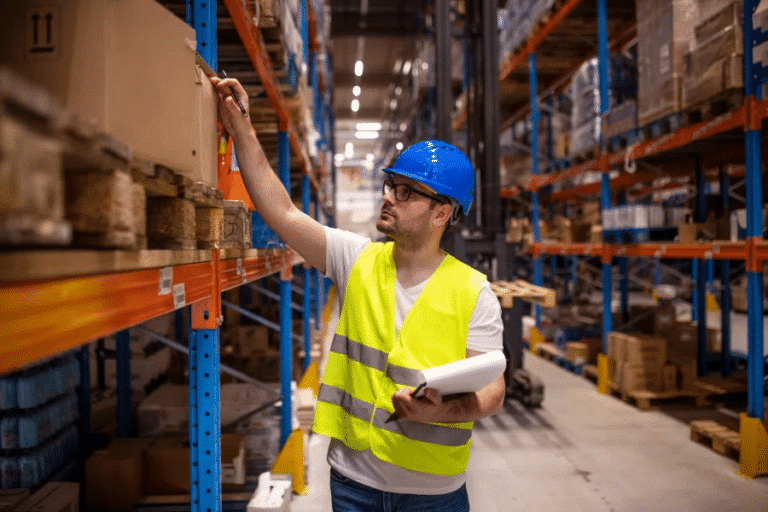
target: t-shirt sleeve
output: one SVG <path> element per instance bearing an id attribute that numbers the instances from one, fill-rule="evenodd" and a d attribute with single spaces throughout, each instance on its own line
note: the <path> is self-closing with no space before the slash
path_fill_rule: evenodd
<path id="1" fill-rule="evenodd" d="M 370 239 L 345 230 L 338 229 L 325 226 L 326 240 L 326 271 L 325 276 L 329 278 L 336 284 L 337 292 L 343 296 L 348 278 L 350 272 L 355 262 L 363 251 L 368 243 L 370 243 Z"/>
<path id="2" fill-rule="evenodd" d="M 486 281 L 481 289 L 475 308 L 471 317 L 467 340 L 467 349 L 482 352 L 489 352 L 495 350 L 501 350 L 503 346 L 503 324 L 500 304 L 488 281 Z"/>

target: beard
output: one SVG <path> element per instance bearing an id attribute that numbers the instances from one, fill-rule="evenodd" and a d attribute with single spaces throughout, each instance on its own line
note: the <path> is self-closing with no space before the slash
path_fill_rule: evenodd
<path id="1" fill-rule="evenodd" d="M 394 214 L 389 210 L 382 207 L 381 213 L 379 218 L 376 224 L 376 229 L 383 234 L 388 236 L 388 237 L 392 238 L 397 231 L 396 226 L 396 218 Z"/>

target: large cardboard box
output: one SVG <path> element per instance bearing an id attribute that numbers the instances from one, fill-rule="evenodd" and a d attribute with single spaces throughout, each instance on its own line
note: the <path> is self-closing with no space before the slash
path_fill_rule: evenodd
<path id="1" fill-rule="evenodd" d="M 660 302 L 655 311 L 654 316 L 654 334 L 665 336 L 670 332 L 670 330 L 674 325 L 676 321 L 676 310 L 673 304 L 668 302 Z"/>
<path id="2" fill-rule="evenodd" d="M 698 2 L 694 0 L 637 0 L 635 4 L 636 8 L 638 43 L 638 124 L 643 126 L 681 110 L 681 86 L 684 69 L 684 57 L 689 48 L 689 43 L 693 36 L 694 23 L 698 16 Z"/>
<path id="3" fill-rule="evenodd" d="M 168 166 L 197 181 L 204 181 L 215 186 L 210 169 L 201 170 L 201 157 L 210 158 L 206 149 L 201 148 L 200 118 L 210 115 L 209 105 L 203 111 L 195 65 L 196 38 L 194 29 L 153 0 L 88 0 L 56 1 L 22 0 L 3 3 L 3 15 L 0 19 L 0 61 L 31 80 L 44 86 L 70 110 L 102 131 L 112 134 L 129 146 L 135 156 Z M 209 131 L 214 124 L 204 127 Z"/>
<path id="4" fill-rule="evenodd" d="M 81 484 L 73 482 L 51 482 L 46 484 L 24 501 L 16 506 L 12 512 L 79 512 L 80 508 L 79 489 Z"/>
<path id="5" fill-rule="evenodd" d="M 97 510 L 106 512 L 130 510 L 133 504 L 139 501 L 143 493 L 143 470 L 144 454 L 151 441 L 143 438 L 117 439 L 105 449 L 96 451 L 86 462 L 85 487 L 87 510 Z M 119 481 L 119 485 L 114 484 Z"/>
<path id="6" fill-rule="evenodd" d="M 151 495 L 176 494 L 185 494 L 191 492 L 190 476 L 190 464 L 189 441 L 183 438 L 161 438 L 152 443 L 146 450 L 144 473 L 145 493 Z M 221 460 L 222 464 L 221 475 L 222 486 L 237 486 L 245 483 L 245 448 L 244 437 L 240 434 L 221 434 Z"/>
<path id="7" fill-rule="evenodd" d="M 667 362 L 667 342 L 663 338 L 638 335 L 625 336 L 626 349 L 625 360 L 627 364 L 651 368 L 660 372 L 662 366 Z"/>
<path id="8" fill-rule="evenodd" d="M 662 392 L 663 380 L 661 366 L 652 366 L 638 365 L 630 363 L 624 363 L 622 373 L 622 389 L 627 392 L 644 390 L 658 392 Z"/>

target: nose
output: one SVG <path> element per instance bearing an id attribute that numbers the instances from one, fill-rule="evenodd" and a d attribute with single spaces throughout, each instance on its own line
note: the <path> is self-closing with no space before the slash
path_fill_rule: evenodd
<path id="1" fill-rule="evenodd" d="M 394 190 L 395 189 L 391 188 L 383 192 L 382 197 L 383 201 L 388 203 L 392 205 L 394 204 Z"/>

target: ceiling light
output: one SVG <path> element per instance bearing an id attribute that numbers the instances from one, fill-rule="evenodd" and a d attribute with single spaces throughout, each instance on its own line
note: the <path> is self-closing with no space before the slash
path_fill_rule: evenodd
<path id="1" fill-rule="evenodd" d="M 368 131 L 370 130 L 377 131 L 382 129 L 382 124 L 377 122 L 372 122 L 374 123 L 357 123 L 355 128 L 359 131 Z"/>
<path id="2" fill-rule="evenodd" d="M 352 91 L 354 96 L 360 96 L 361 92 L 361 90 L 360 86 L 357 86 L 357 85 L 353 87 Z"/>
<path id="3" fill-rule="evenodd" d="M 396 145 L 396 149 L 399 151 L 403 149 L 403 145 L 402 142 L 397 142 Z"/>
<path id="4" fill-rule="evenodd" d="M 351 107 L 350 107 L 353 112 L 357 112 L 359 109 L 359 100 L 357 99 L 353 99 L 351 103 Z"/>
<path id="5" fill-rule="evenodd" d="M 396 99 L 392 99 L 390 102 L 389 107 L 390 105 L 390 109 L 394 110 L 397 106 L 397 101 Z"/>
<path id="6" fill-rule="evenodd" d="M 363 72 L 363 62 L 359 60 L 355 62 L 355 70 L 354 68 L 355 75 L 359 77 L 362 76 Z"/>
<path id="7" fill-rule="evenodd" d="M 351 142 L 347 142 L 345 148 L 345 155 L 347 158 L 351 158 L 354 154 L 354 150 L 353 145 Z"/>
<path id="8" fill-rule="evenodd" d="M 402 88 L 399 86 L 398 85 L 395 89 L 395 94 L 398 96 L 400 96 L 402 92 Z"/>
<path id="9" fill-rule="evenodd" d="M 407 127 L 407 125 L 404 121 L 403 123 L 401 123 L 399 127 L 400 131 L 405 131 Z"/>
<path id="10" fill-rule="evenodd" d="M 426 71 L 429 67 L 429 64 L 425 61 L 423 61 L 421 65 L 422 70 Z"/>
<path id="11" fill-rule="evenodd" d="M 372 153 L 368 153 L 366 156 L 366 160 L 371 161 L 373 161 L 375 157 L 374 156 Z"/>
<path id="12" fill-rule="evenodd" d="M 398 58 L 395 63 L 394 68 L 394 72 L 395 74 L 399 73 L 402 65 L 402 60 Z"/>
<path id="13" fill-rule="evenodd" d="M 410 60 L 406 60 L 404 64 L 402 70 L 403 74 L 408 74 L 411 68 L 411 62 Z"/>
<path id="14" fill-rule="evenodd" d="M 380 132 L 376 131 L 357 131 L 354 136 L 358 139 L 374 139 L 378 138 Z"/>

